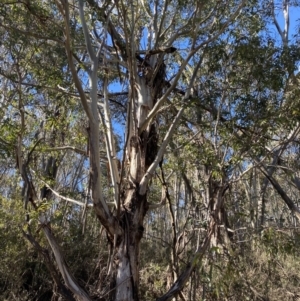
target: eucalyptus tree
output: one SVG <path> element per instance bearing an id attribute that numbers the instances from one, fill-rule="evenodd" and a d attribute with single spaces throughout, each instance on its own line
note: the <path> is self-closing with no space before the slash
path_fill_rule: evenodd
<path id="1" fill-rule="evenodd" d="M 51 220 L 46 206 L 42 211 L 38 203 L 61 195 L 56 191 L 60 185 L 76 190 L 83 182 L 91 193 L 94 212 L 107 234 L 107 239 L 111 249 L 106 281 L 98 292 L 98 297 L 114 300 L 139 300 L 139 256 L 145 216 L 152 206 L 148 200 L 148 192 L 158 167 L 163 170 L 169 150 L 173 152 L 176 159 L 180 157 L 172 139 L 187 129 L 196 151 L 192 154 L 199 163 L 195 167 L 201 192 L 209 208 L 207 232 L 202 244 L 198 244 L 192 259 L 181 274 L 174 274 L 174 282 L 169 291 L 158 300 L 170 300 L 181 291 L 220 228 L 225 191 L 245 173 L 236 171 L 255 159 L 260 159 L 266 143 L 265 136 L 277 125 L 278 101 L 281 91 L 281 73 L 274 72 L 282 67 L 277 50 L 268 45 L 259 34 L 264 24 L 255 10 L 257 2 L 235 1 L 131 1 L 74 1 L 56 0 L 47 2 L 31 1 L 4 4 L 1 29 L 7 37 L 4 41 L 5 66 L 1 69 L 1 76 L 9 83 L 6 98 L 13 97 L 13 108 L 7 100 L 6 112 L 17 113 L 9 120 L 10 128 L 2 127 L 3 131 L 13 133 L 13 137 L 4 141 L 7 153 L 15 151 L 20 175 L 23 181 L 23 200 L 38 212 L 40 226 L 53 252 L 58 269 L 64 280 L 64 285 L 60 280 L 56 268 L 48 255 L 44 258 L 61 295 L 70 300 L 91 300 L 91 296 L 80 286 L 67 265 L 60 247 L 50 228 Z M 90 170 L 89 179 L 73 185 L 68 185 L 66 157 L 72 162 L 78 161 L 77 178 L 87 175 L 87 156 Z M 115 128 L 122 133 L 121 152 L 117 151 Z M 25 236 L 43 253 L 29 231 L 29 225 Z M 109 187 L 103 183 L 104 168 L 109 178 Z M 166 195 L 168 184 L 162 176 L 162 185 Z M 266 118 L 274 118 L 272 126 L 266 123 Z M 189 184 L 188 176 L 182 174 L 185 184 Z M 35 121 L 45 117 L 46 124 Z M 252 64 L 258 56 L 261 64 Z M 30 115 L 31 110 L 35 115 L 33 119 Z M 108 166 L 103 163 L 104 156 Z M 176 239 L 176 227 L 173 232 Z M 75 201 L 65 197 L 67 201 Z"/>
<path id="2" fill-rule="evenodd" d="M 88 100 L 74 66 L 69 29 L 71 8 L 65 3 L 56 3 L 65 19 L 66 48 L 71 72 L 83 106 L 89 120 L 89 146 L 92 182 L 91 187 L 93 202 L 97 216 L 107 231 L 113 247 L 110 272 L 113 276 L 113 281 L 115 300 L 138 300 L 139 274 L 138 266 L 139 258 L 139 246 L 143 233 L 143 219 L 148 209 L 147 194 L 149 183 L 157 167 L 161 163 L 169 141 L 181 118 L 187 102 L 191 96 L 191 90 L 202 62 L 201 58 L 194 68 L 185 85 L 185 90 L 180 95 L 175 115 L 159 147 L 157 129 L 159 121 L 159 114 L 167 101 L 173 101 L 168 97 L 177 91 L 176 87 L 189 61 L 194 57 L 199 56 L 204 47 L 219 37 L 238 15 L 243 3 L 227 3 L 227 7 L 214 4 L 164 2 L 144 3 L 140 6 L 136 2 L 126 3 L 104 4 L 101 8 L 94 1 L 87 1 L 92 15 L 91 22 L 87 21 L 83 2 L 79 2 L 79 14 L 89 58 L 85 69 L 89 77 L 90 100 Z M 118 172 L 116 153 L 113 139 L 111 114 L 109 110 L 108 87 L 108 72 L 111 62 L 118 62 L 114 70 L 125 83 L 127 92 L 126 133 L 124 140 L 124 149 L 121 170 Z M 110 211 L 102 195 L 100 180 L 99 151 L 99 127 L 100 121 L 104 127 L 107 155 L 114 192 L 115 214 Z M 191 265 L 161 300 L 169 300 L 180 291 L 195 266 Z M 102 68 L 103 102 L 99 111 L 99 81 L 98 76 L 100 63 Z M 186 50 L 181 52 L 176 43 L 180 38 Z M 174 71 L 174 77 L 171 81 L 167 79 L 170 66 Z M 209 237 L 205 242 L 204 247 L 208 245 Z"/>

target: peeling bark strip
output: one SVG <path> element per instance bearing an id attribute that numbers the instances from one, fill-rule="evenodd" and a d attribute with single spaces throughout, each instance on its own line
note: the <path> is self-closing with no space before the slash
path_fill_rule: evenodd
<path id="1" fill-rule="evenodd" d="M 43 226 L 43 231 L 50 245 L 55 257 L 56 262 L 64 280 L 66 284 L 66 285 L 78 299 L 78 300 L 83 301 L 92 301 L 87 294 L 79 285 L 73 276 L 69 271 L 69 269 L 65 260 L 64 259 L 59 247 L 55 239 L 50 230 L 47 226 Z"/>
<path id="2" fill-rule="evenodd" d="M 66 300 L 71 301 L 76 301 L 71 292 L 60 280 L 59 274 L 54 265 L 51 258 L 50 258 L 48 250 L 42 247 L 41 246 L 34 238 L 31 234 L 32 233 L 25 233 L 22 229 L 22 232 L 24 236 L 33 246 L 44 259 L 44 262 L 54 281 L 57 287 L 58 293 L 62 295 Z"/>

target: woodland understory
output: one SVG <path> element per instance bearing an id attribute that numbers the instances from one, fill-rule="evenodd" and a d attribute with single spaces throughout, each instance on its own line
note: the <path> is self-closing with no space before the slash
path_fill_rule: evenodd
<path id="1" fill-rule="evenodd" d="M 300 77 L 300 2 L 289 0 L 197 0 L 85 0 L 0 0 L 0 162 L 0 299 L 4 301 L 222 301 L 254 300 L 261 301 L 300 300 Z"/>

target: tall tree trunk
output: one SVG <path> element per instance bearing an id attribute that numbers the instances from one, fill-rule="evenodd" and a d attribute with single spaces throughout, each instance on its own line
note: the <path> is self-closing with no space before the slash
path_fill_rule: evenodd
<path id="1" fill-rule="evenodd" d="M 123 190 L 121 200 L 122 206 L 117 210 L 120 214 L 117 218 L 121 229 L 121 233 L 114 237 L 114 245 L 115 279 L 111 280 L 113 285 L 115 282 L 115 301 L 135 301 L 139 300 L 139 258 L 140 242 L 144 232 L 143 221 L 148 208 L 147 197 L 147 189 L 143 189 L 141 194 L 140 187 L 142 180 L 148 177 L 146 187 L 148 187 L 149 180 L 154 174 L 147 174 L 149 168 L 157 157 L 158 151 L 158 140 L 155 121 L 151 123 L 141 131 L 143 125 L 149 112 L 155 104 L 157 99 L 162 93 L 165 77 L 164 64 L 158 61 L 156 55 L 148 58 L 143 59 L 142 73 L 139 75 L 136 68 L 131 69 L 135 81 L 135 85 L 131 93 L 132 99 L 129 99 L 129 105 L 134 109 L 129 113 L 131 114 L 128 126 L 128 136 L 127 155 L 129 166 L 126 177 L 128 182 L 123 183 Z M 132 62 L 128 62 L 129 65 L 136 65 Z"/>
<path id="2" fill-rule="evenodd" d="M 145 215 L 148 207 L 147 204 L 146 195 L 140 196 L 135 188 L 128 191 L 128 192 L 124 207 L 121 213 L 120 224 L 122 228 L 122 232 L 116 239 L 116 243 L 114 260 L 115 264 L 115 279 L 112 279 L 112 285 L 115 285 L 115 301 L 134 300 L 139 300 L 139 258 L 140 242 L 144 232 L 143 221 Z"/>

